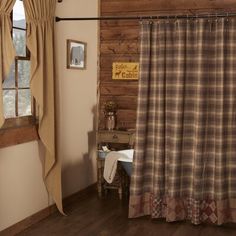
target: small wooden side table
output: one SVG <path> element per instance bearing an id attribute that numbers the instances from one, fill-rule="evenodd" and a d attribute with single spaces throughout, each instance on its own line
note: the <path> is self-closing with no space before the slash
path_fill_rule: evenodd
<path id="1" fill-rule="evenodd" d="M 135 132 L 133 131 L 124 131 L 114 130 L 110 131 L 106 130 L 99 130 L 97 133 L 97 146 L 100 150 L 102 145 L 106 145 L 111 149 L 119 150 L 122 149 L 121 146 L 126 146 L 126 148 L 132 148 L 134 144 L 134 138 Z M 127 178 L 124 177 L 124 171 L 120 164 L 121 163 L 118 163 L 117 172 L 115 177 L 113 183 L 109 184 L 104 180 L 103 175 L 105 160 L 105 158 L 101 158 L 97 155 L 97 181 L 98 193 L 99 197 L 103 197 L 103 193 L 107 193 L 107 189 L 117 189 L 119 194 L 119 198 L 122 199 L 123 192 L 123 188 L 127 185 L 125 182 Z"/>

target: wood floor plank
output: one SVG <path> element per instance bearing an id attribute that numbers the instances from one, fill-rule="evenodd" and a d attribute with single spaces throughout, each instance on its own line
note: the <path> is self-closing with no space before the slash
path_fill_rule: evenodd
<path id="1" fill-rule="evenodd" d="M 229 226 L 228 225 L 224 226 L 204 225 L 195 226 L 188 222 L 181 222 L 167 223 L 164 219 L 157 220 L 153 220 L 148 217 L 144 217 L 136 219 L 128 219 L 128 205 L 127 201 L 119 201 L 117 192 L 110 195 L 105 199 L 99 199 L 95 193 L 89 193 L 89 195 L 66 207 L 66 213 L 69 215 L 65 217 L 57 213 L 50 216 L 46 219 L 34 225 L 22 233 L 18 234 L 20 236 L 69 236 L 79 235 L 80 236 L 116 236 L 120 235 L 125 236 L 199 236 L 226 236 L 224 235 L 231 236 L 236 235 L 236 226 L 233 224 Z"/>

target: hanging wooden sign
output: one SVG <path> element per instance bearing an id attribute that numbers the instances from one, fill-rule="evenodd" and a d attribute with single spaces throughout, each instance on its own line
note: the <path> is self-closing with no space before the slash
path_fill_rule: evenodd
<path id="1" fill-rule="evenodd" d="M 112 66 L 112 79 L 117 80 L 138 80 L 139 70 L 139 63 L 127 62 L 114 62 Z"/>

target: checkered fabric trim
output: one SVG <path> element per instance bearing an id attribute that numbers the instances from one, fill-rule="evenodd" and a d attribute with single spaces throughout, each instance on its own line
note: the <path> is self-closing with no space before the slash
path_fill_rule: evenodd
<path id="1" fill-rule="evenodd" d="M 236 218 L 236 199 L 229 199 L 217 201 L 212 199 L 202 200 L 197 200 L 190 198 L 172 198 L 168 197 L 164 198 L 155 197 L 151 194 L 146 194 L 145 200 L 141 197 L 131 197 L 129 216 L 131 218 L 147 215 L 151 215 L 152 218 L 165 218 L 169 222 L 184 220 L 188 220 L 197 225 L 204 222 L 207 223 L 211 223 L 220 225 L 227 222 L 235 222 Z M 147 201 L 148 197 L 150 201 Z"/>

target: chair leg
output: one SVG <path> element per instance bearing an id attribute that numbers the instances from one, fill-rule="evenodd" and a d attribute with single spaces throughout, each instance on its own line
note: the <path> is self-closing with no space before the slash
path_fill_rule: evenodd
<path id="1" fill-rule="evenodd" d="M 119 199 L 122 200 L 122 186 L 120 186 L 118 190 L 119 195 Z"/>

